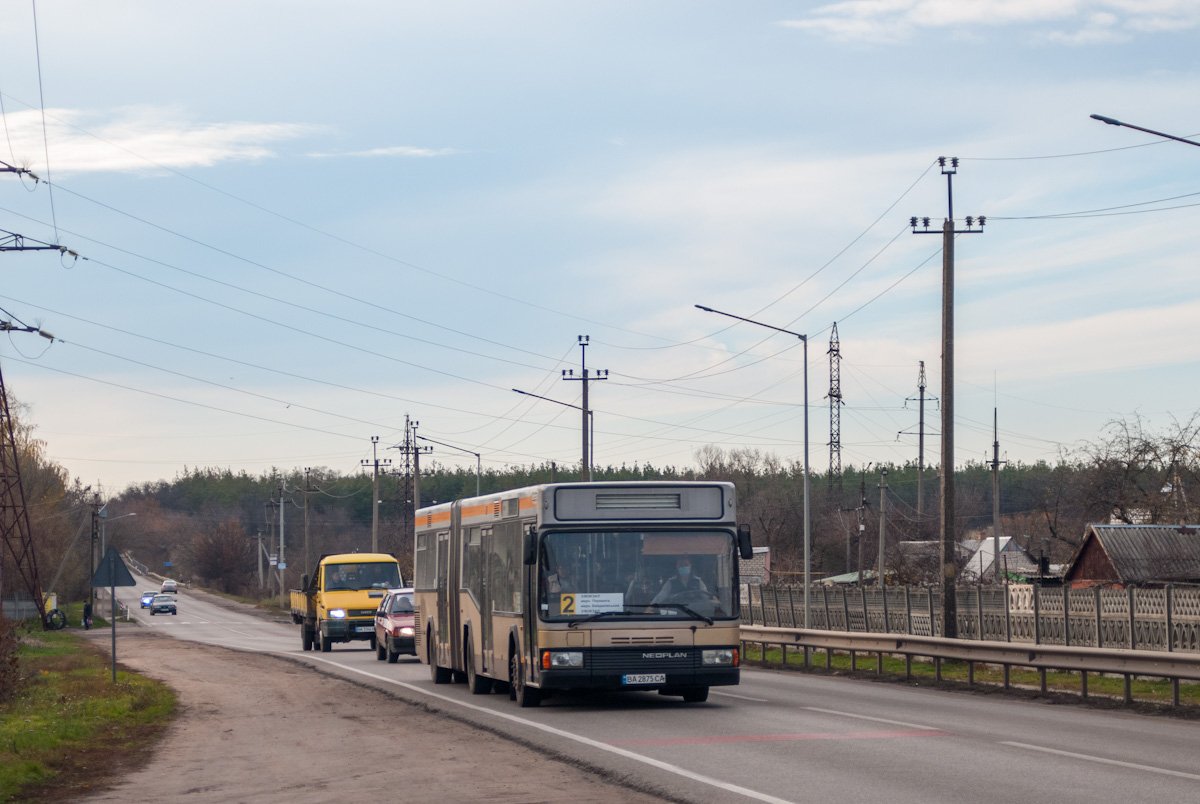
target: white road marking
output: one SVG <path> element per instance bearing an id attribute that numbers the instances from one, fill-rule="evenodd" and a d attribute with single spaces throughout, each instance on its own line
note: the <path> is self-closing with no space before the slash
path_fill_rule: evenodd
<path id="1" fill-rule="evenodd" d="M 710 695 L 714 695 L 748 701 L 755 702 L 761 702 L 766 703 L 771 702 L 767 699 L 763 699 L 759 698 L 712 690 L 710 690 Z"/>
<path id="2" fill-rule="evenodd" d="M 1017 742 L 1001 741 L 1000 744 L 1045 753 L 1073 758 L 1093 762 L 1117 766 L 1194 780 L 1200 780 L 1200 775 L 1122 761 L 1027 744 Z"/>
<path id="3" fill-rule="evenodd" d="M 802 709 L 834 715 L 895 725 L 921 730 L 936 731 L 940 731 L 940 729 L 934 727 L 887 719 L 845 712 L 814 707 L 801 707 Z"/>
<path id="4" fill-rule="evenodd" d="M 511 714 L 463 702 L 408 683 L 340 664 L 334 661 L 315 656 L 303 658 L 329 664 L 344 670 L 350 671 L 461 707 L 480 713 L 504 719 L 597 749 L 657 768 L 682 777 L 769 804 L 795 804 L 793 802 L 726 782 L 624 749 Z M 296 658 L 294 653 L 288 653 L 289 658 Z"/>

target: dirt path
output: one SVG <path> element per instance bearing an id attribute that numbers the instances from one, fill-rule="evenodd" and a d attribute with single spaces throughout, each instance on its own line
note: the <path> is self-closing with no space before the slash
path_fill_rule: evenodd
<path id="1" fill-rule="evenodd" d="M 532 750 L 374 691 L 280 659 L 187 642 L 131 629 L 121 634 L 120 664 L 166 682 L 179 693 L 182 711 L 144 768 L 134 771 L 105 792 L 69 799 L 78 802 L 122 802 L 159 801 L 321 804 L 336 799 L 349 801 L 464 802 L 565 802 L 586 804 L 617 801 L 660 804 L 663 800 L 602 780 L 593 774 L 541 756 Z"/>

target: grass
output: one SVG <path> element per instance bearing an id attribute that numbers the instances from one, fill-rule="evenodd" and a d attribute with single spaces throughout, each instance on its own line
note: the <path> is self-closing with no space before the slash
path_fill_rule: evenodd
<path id="1" fill-rule="evenodd" d="M 811 672 L 827 672 L 879 678 L 877 654 L 858 653 L 856 662 L 847 652 L 834 652 L 826 671 L 826 652 L 814 650 L 811 654 Z M 1139 703 L 1172 705 L 1172 685 L 1168 679 L 1133 677 L 1131 684 L 1132 698 Z M 1088 696 L 1124 700 L 1124 677 L 1088 673 Z M 1080 673 L 1047 670 L 1046 683 L 1048 692 L 1081 694 L 1082 688 Z M 780 648 L 768 646 L 765 655 L 759 643 L 744 643 L 744 660 L 765 666 L 783 668 L 783 652 Z M 967 662 L 943 660 L 941 664 L 942 683 L 968 684 L 972 679 L 972 670 Z M 1002 687 L 1004 679 L 1002 665 L 974 663 L 973 684 Z M 1010 686 L 1040 691 L 1041 684 L 1039 673 L 1036 669 L 1011 666 L 1009 680 Z M 923 657 L 913 657 L 911 664 L 911 679 L 917 682 L 937 683 L 936 670 L 933 660 Z M 909 681 L 903 656 L 884 654 L 882 679 Z M 1180 706 L 1200 706 L 1200 684 L 1181 682 L 1179 688 Z M 787 653 L 786 669 L 804 671 L 803 649 L 791 647 Z"/>
<path id="2" fill-rule="evenodd" d="M 140 762 L 145 748 L 164 731 L 175 713 L 176 695 L 164 684 L 118 668 L 116 684 L 112 680 L 110 658 L 73 633 L 77 628 L 54 632 L 30 631 L 20 626 L 19 666 L 20 680 L 14 701 L 0 708 L 0 802 L 36 802 L 61 800 L 65 795 L 97 789 L 123 767 Z M 77 613 L 71 623 L 80 622 Z"/>

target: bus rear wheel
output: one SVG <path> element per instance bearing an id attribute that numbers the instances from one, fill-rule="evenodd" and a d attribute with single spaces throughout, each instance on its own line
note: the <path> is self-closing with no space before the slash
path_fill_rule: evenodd
<path id="1" fill-rule="evenodd" d="M 466 659 L 468 688 L 472 694 L 478 695 L 482 695 L 490 693 L 492 689 L 492 680 L 477 673 L 475 663 L 475 658 L 472 650 L 468 647 Z"/>
<path id="2" fill-rule="evenodd" d="M 437 663 L 436 652 L 436 647 L 433 642 L 431 632 L 427 641 L 429 646 L 428 653 L 428 660 L 431 674 L 431 678 L 434 684 L 446 684 L 450 683 L 452 675 L 450 669 L 439 667 Z"/>

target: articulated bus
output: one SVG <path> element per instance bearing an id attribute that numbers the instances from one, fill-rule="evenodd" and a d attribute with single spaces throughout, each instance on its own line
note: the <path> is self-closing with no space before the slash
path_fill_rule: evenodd
<path id="1" fill-rule="evenodd" d="M 520 707 L 535 706 L 556 689 L 653 690 L 692 702 L 706 701 L 710 686 L 739 683 L 739 599 L 738 556 L 751 557 L 749 526 L 737 526 L 733 484 L 722 482 L 584 482 L 541 485 L 435 505 L 417 511 L 414 567 L 416 652 L 436 683 L 465 680 L 473 694 L 507 690 Z"/>

